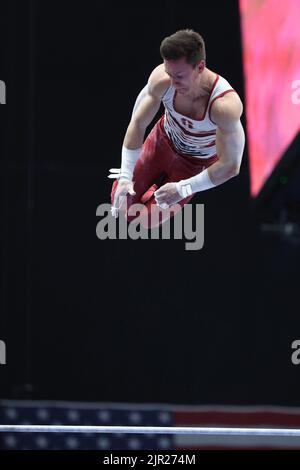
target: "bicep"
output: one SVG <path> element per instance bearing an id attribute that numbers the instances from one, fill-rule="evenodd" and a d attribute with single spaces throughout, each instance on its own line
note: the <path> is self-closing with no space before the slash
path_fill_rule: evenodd
<path id="1" fill-rule="evenodd" d="M 219 157 L 222 162 L 234 165 L 239 164 L 241 160 L 244 148 L 245 140 L 245 136 L 243 127 L 240 120 L 235 121 L 237 122 L 232 122 L 230 128 L 226 128 L 226 129 L 219 127 L 216 132 L 216 143 L 217 153 Z"/>
<path id="2" fill-rule="evenodd" d="M 134 115 L 139 105 L 143 99 L 147 94 L 148 93 L 148 89 L 149 85 L 147 83 L 146 85 L 140 92 L 136 100 L 133 109 L 131 118 Z"/>
<path id="3" fill-rule="evenodd" d="M 131 120 L 135 122 L 138 126 L 144 129 L 150 124 L 155 116 L 159 110 L 161 102 L 161 100 L 149 92 L 149 85 L 147 84 L 141 91 L 136 100 L 132 113 Z"/>

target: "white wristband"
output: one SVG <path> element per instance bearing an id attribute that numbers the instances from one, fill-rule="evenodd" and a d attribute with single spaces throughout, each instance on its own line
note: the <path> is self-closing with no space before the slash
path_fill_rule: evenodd
<path id="1" fill-rule="evenodd" d="M 124 146 L 123 145 L 122 150 L 121 167 L 120 178 L 125 179 L 131 181 L 132 179 L 134 168 L 137 161 L 141 153 L 142 149 L 143 148 L 133 149 L 129 149 Z"/>
<path id="2" fill-rule="evenodd" d="M 185 198 L 197 192 L 209 189 L 216 186 L 211 180 L 208 173 L 207 168 L 205 170 L 198 174 L 190 178 L 180 181 L 176 183 L 176 188 L 181 197 Z"/>

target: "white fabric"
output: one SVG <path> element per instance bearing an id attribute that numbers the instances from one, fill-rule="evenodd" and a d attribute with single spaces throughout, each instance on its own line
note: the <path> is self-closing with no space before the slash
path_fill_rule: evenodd
<path id="1" fill-rule="evenodd" d="M 217 75 L 216 79 L 207 104 L 207 107 L 201 119 L 196 120 L 178 113 L 174 108 L 174 104 L 176 96 L 176 89 L 172 86 L 169 87 L 162 99 L 165 109 L 164 127 L 168 136 L 178 153 L 206 159 L 216 155 L 216 146 L 215 142 L 217 125 L 210 119 L 210 109 L 214 100 L 230 91 L 234 91 L 229 83 L 222 77 Z"/>
<path id="2" fill-rule="evenodd" d="M 121 180 L 132 181 L 133 172 L 136 162 L 141 154 L 142 148 L 132 150 L 122 146 L 121 168 L 111 168 L 109 171 L 112 173 L 108 175 L 108 178 L 123 179 Z"/>
<path id="3" fill-rule="evenodd" d="M 205 170 L 198 174 L 190 178 L 183 180 L 176 183 L 176 189 L 183 199 L 197 192 L 209 189 L 216 186 L 211 180 L 207 168 Z"/>
<path id="4" fill-rule="evenodd" d="M 133 173 L 135 165 L 141 153 L 142 149 L 143 148 L 133 149 L 129 149 L 124 146 L 122 148 L 121 165 L 121 169 L 120 178 L 130 181 L 132 180 Z"/>

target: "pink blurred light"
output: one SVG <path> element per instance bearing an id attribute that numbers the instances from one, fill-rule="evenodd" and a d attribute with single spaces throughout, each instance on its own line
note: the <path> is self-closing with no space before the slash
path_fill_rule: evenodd
<path id="1" fill-rule="evenodd" d="M 292 99 L 296 92 L 292 87 L 295 80 L 300 80 L 300 29 L 299 25 L 300 11 L 300 0 L 240 0 L 240 6 L 243 52 L 243 61 L 245 81 L 247 134 L 252 196 L 256 196 L 280 159 L 300 129 L 300 105 Z"/>

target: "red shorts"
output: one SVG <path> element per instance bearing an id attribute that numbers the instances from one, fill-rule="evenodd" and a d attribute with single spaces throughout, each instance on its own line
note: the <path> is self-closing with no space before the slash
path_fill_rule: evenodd
<path id="1" fill-rule="evenodd" d="M 153 194 L 159 187 L 169 182 L 175 182 L 192 177 L 207 168 L 219 159 L 217 155 L 206 159 L 202 159 L 197 157 L 183 156 L 176 152 L 164 129 L 164 115 L 156 124 L 144 142 L 141 154 L 135 166 L 133 176 L 135 196 L 127 195 L 127 211 L 132 204 L 144 204 L 144 210 L 138 215 L 133 216 L 129 216 L 126 210 L 126 217 L 129 222 L 138 216 L 140 223 L 148 228 L 153 226 L 151 223 L 151 211 L 156 210 L 163 212 L 157 205 Z M 177 203 L 178 210 L 192 198 L 193 194 Z M 111 204 L 113 204 L 114 196 L 118 182 L 119 181 L 115 180 L 112 187 L 111 196 Z M 166 211 L 169 217 L 175 214 L 177 211 Z M 160 224 L 166 219 L 160 218 Z"/>

